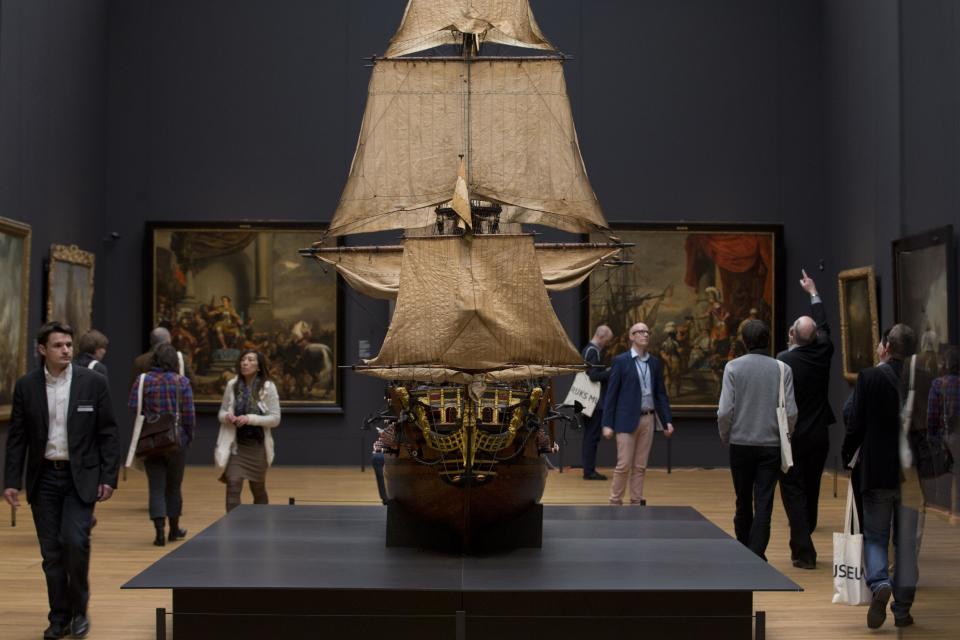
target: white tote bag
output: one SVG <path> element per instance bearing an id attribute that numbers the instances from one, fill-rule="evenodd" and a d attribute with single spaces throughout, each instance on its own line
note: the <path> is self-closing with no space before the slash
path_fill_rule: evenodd
<path id="1" fill-rule="evenodd" d="M 582 372 L 577 374 L 563 404 L 573 406 L 575 401 L 580 402 L 583 407 L 582 414 L 590 418 L 597 405 L 601 389 L 601 383 L 592 381 L 586 373 Z"/>
<path id="2" fill-rule="evenodd" d="M 847 500 L 843 532 L 833 532 L 833 575 L 834 585 L 832 602 L 836 604 L 860 605 L 869 603 L 872 596 L 865 579 L 865 569 L 863 559 L 863 536 L 860 532 L 859 518 L 855 508 L 851 481 L 848 485 Z"/>
<path id="3" fill-rule="evenodd" d="M 777 361 L 780 372 L 778 405 L 776 411 L 780 438 L 781 458 L 781 471 L 786 474 L 793 465 L 792 447 L 790 441 L 789 422 L 785 400 L 785 390 L 784 385 L 785 369 L 786 365 L 782 361 Z"/>

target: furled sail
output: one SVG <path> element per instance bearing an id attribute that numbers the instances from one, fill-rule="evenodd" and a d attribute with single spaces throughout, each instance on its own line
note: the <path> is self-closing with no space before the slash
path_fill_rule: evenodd
<path id="1" fill-rule="evenodd" d="M 536 22 L 527 0 L 410 0 L 405 11 L 401 26 L 393 38 L 386 54 L 389 57 L 400 56 L 444 45 L 461 45 L 463 33 L 476 34 L 480 42 L 498 43 L 520 47 L 548 50 L 555 49 L 544 36 Z"/>
<path id="2" fill-rule="evenodd" d="M 536 371 L 549 371 L 551 375 L 582 369 L 582 360 L 555 315 L 539 274 L 532 236 L 526 235 L 443 236 L 405 239 L 397 306 L 380 353 L 366 364 L 374 375 L 399 379 L 408 377 L 395 369 L 436 370 L 429 377 L 435 381 L 455 381 L 463 375 L 482 375 L 486 372 L 520 370 L 525 378 L 534 377 Z"/>
<path id="3" fill-rule="evenodd" d="M 528 60 L 522 62 L 490 59 L 471 62 L 443 61 L 429 62 L 402 60 L 378 60 L 373 72 L 360 137 L 346 185 L 329 230 L 331 235 L 424 227 L 436 223 L 435 207 L 452 201 L 462 157 L 466 159 L 468 195 L 503 205 L 500 222 L 536 223 L 578 233 L 608 228 L 582 161 L 560 60 Z"/>
<path id="4" fill-rule="evenodd" d="M 335 267 L 352 288 L 372 298 L 395 299 L 399 290 L 403 246 L 379 247 L 338 247 L 323 253 L 314 253 L 317 259 Z M 582 283 L 598 265 L 616 256 L 621 250 L 617 247 L 603 244 L 599 245 L 584 244 L 580 246 L 568 245 L 535 245 L 535 252 L 542 276 L 542 280 L 548 291 L 561 291 L 575 287 Z"/>

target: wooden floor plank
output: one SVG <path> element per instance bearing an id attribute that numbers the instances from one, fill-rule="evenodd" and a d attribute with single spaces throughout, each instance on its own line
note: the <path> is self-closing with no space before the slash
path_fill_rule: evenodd
<path id="1" fill-rule="evenodd" d="M 94 531 L 91 573 L 91 640 L 153 640 L 155 607 L 172 607 L 168 592 L 120 590 L 123 583 L 171 549 L 152 546 L 153 528 L 147 512 L 146 480 L 142 474 L 132 471 L 112 500 L 97 507 L 99 524 Z M 806 589 L 803 593 L 758 594 L 754 608 L 767 611 L 767 637 L 773 640 L 840 638 L 845 640 L 898 636 L 891 617 L 882 629 L 871 633 L 865 626 L 866 608 L 831 605 L 831 533 L 841 527 L 845 494 L 834 499 L 832 477 L 824 475 L 819 528 L 813 537 L 821 559 L 816 570 L 797 570 L 790 565 L 786 517 L 777 498 L 768 561 Z M 15 640 L 39 638 L 46 622 L 47 605 L 39 552 L 28 506 L 19 510 L 17 527 L 10 527 L 6 508 L 0 532 L 0 639 Z M 902 637 L 931 638 L 960 638 L 960 529 L 941 514 L 929 513 L 921 555 L 921 583 L 913 613 L 918 623 Z M 268 484 L 272 504 L 286 503 L 291 495 L 301 503 L 374 504 L 378 501 L 372 471 L 361 472 L 357 467 L 321 468 L 276 467 L 270 470 Z M 732 536 L 734 497 L 728 470 L 676 469 L 669 475 L 663 470 L 649 470 L 646 491 L 649 505 L 691 505 Z M 192 535 L 220 518 L 224 509 L 224 487 L 211 467 L 188 467 L 185 480 L 185 510 L 182 523 Z M 543 501 L 548 504 L 606 504 L 609 482 L 582 481 L 578 469 L 561 473 L 551 471 Z"/>

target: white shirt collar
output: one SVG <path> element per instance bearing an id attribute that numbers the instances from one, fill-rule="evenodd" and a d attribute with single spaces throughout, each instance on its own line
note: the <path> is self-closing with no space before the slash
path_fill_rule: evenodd
<path id="1" fill-rule="evenodd" d="M 50 372 L 45 363 L 43 368 L 46 382 L 49 384 L 62 384 L 69 383 L 72 379 L 72 363 L 66 366 L 59 376 L 55 376 Z"/>
<path id="2" fill-rule="evenodd" d="M 650 353 L 646 352 L 641 358 L 640 353 L 636 350 L 635 346 L 631 346 L 631 357 L 635 359 L 640 356 L 640 362 L 645 362 L 650 358 Z"/>

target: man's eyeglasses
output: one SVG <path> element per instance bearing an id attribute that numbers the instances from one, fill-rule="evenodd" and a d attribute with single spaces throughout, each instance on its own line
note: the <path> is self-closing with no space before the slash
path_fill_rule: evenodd
<path id="1" fill-rule="evenodd" d="M 631 332 L 631 335 L 639 334 L 648 335 L 651 333 L 649 330 L 641 329 L 643 330 L 636 330 Z"/>

